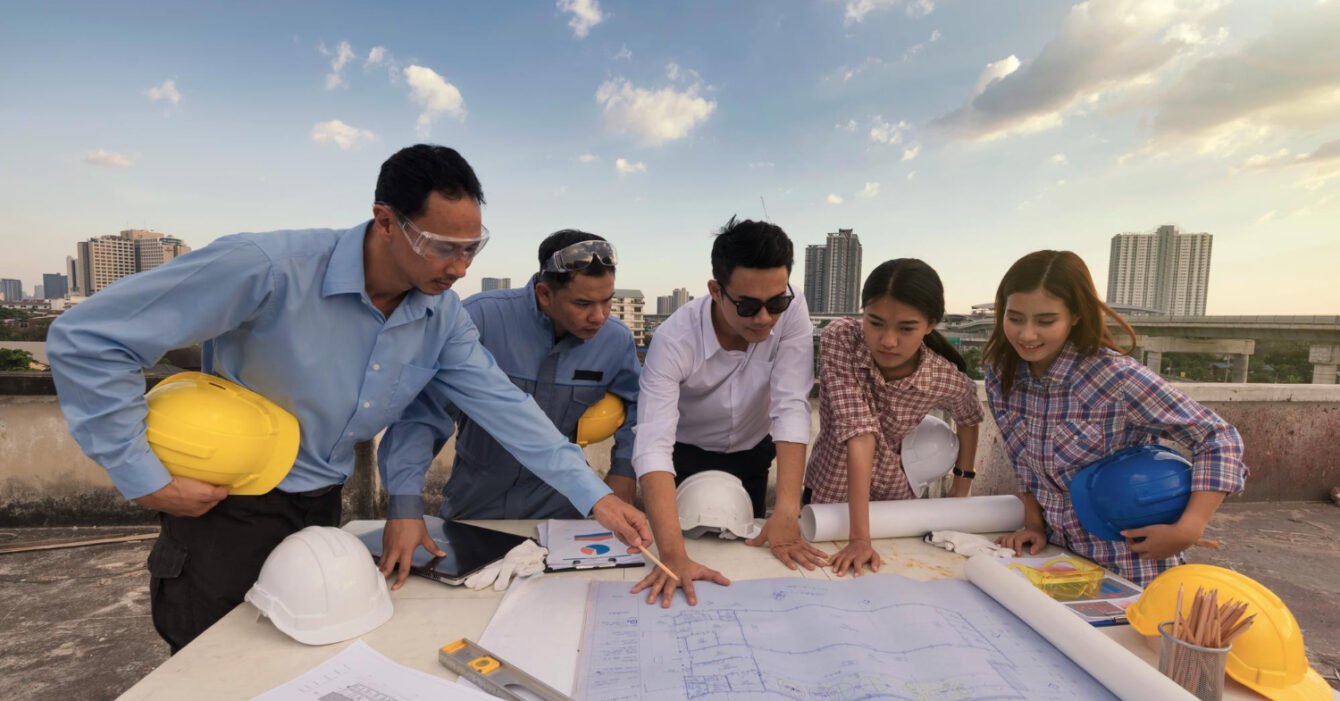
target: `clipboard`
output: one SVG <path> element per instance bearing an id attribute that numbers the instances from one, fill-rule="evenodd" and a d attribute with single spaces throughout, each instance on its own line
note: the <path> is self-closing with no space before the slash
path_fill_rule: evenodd
<path id="1" fill-rule="evenodd" d="M 545 572 L 556 572 L 586 569 L 645 566 L 646 562 L 641 554 L 628 554 L 625 548 L 610 531 L 593 520 L 559 520 L 555 519 L 538 524 L 539 542 L 550 551 L 546 559 Z"/>

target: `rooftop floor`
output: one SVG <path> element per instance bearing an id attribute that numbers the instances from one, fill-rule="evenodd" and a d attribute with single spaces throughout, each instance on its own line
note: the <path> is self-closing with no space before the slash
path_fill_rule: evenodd
<path id="1" fill-rule="evenodd" d="M 0 555 L 0 630 L 10 631 L 0 638 L 0 695 L 10 699 L 92 700 L 115 698 L 167 659 L 167 648 L 154 631 L 149 615 L 145 561 L 153 541 L 147 541 Z M 1311 663 L 1332 685 L 1340 689 L 1340 509 L 1330 503 L 1228 503 L 1214 519 L 1206 536 L 1224 541 L 1223 550 L 1194 549 L 1191 560 L 1229 567 L 1255 578 L 1278 594 L 1293 611 L 1305 633 Z M 154 528 L 134 527 L 12 529 L 0 531 L 0 548 L 18 545 L 155 532 Z"/>

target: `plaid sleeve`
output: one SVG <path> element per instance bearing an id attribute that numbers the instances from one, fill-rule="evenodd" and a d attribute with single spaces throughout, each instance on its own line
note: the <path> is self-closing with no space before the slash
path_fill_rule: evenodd
<path id="1" fill-rule="evenodd" d="M 976 383 L 967 374 L 956 371 L 955 384 L 957 390 L 953 396 L 948 411 L 958 426 L 974 426 L 980 424 L 984 418 L 982 405 L 978 398 L 978 389 Z"/>
<path id="2" fill-rule="evenodd" d="M 1132 360 L 1123 373 L 1123 389 L 1128 410 L 1128 421 L 1181 443 L 1193 452 L 1192 490 L 1197 491 L 1217 491 L 1237 494 L 1243 491 L 1249 470 L 1243 460 L 1243 444 L 1238 430 L 1214 412 L 1186 396 L 1146 367 Z"/>
<path id="3" fill-rule="evenodd" d="M 1029 465 L 1022 458 L 1022 451 L 1011 447 L 1016 445 L 1011 432 L 1023 430 L 1022 422 L 1015 426 L 1010 422 L 999 376 L 991 366 L 985 366 L 984 373 L 988 405 L 999 432 L 999 437 L 1012 467 L 1016 492 L 1020 494 L 1035 494 L 1040 487 L 1038 478 Z M 1023 391 L 1017 384 L 1013 390 L 1015 393 Z M 1017 445 L 1024 445 L 1021 441 Z"/>
<path id="4" fill-rule="evenodd" d="M 834 441 L 840 444 L 865 433 L 879 433 L 879 423 L 863 391 L 863 381 L 858 374 L 861 361 L 856 351 L 864 348 L 860 333 L 859 327 L 843 319 L 832 323 L 822 333 L 820 343 L 820 376 L 822 392 L 830 410 L 831 421 L 822 428 L 832 434 Z"/>

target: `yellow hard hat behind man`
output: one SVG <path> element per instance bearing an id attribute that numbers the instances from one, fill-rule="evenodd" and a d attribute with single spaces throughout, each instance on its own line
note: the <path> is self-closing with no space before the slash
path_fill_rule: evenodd
<path id="1" fill-rule="evenodd" d="M 257 495 L 269 492 L 289 473 L 297 454 L 300 439 L 298 422 L 293 415 L 259 394 L 219 377 L 196 372 L 174 374 L 158 384 L 147 394 L 146 436 L 151 449 L 171 474 L 229 488 L 230 494 Z"/>
<path id="2" fill-rule="evenodd" d="M 576 435 L 576 444 L 583 447 L 591 444 L 598 443 L 613 436 L 626 419 L 624 401 L 612 393 L 607 392 L 601 399 L 587 409 L 578 420 Z"/>

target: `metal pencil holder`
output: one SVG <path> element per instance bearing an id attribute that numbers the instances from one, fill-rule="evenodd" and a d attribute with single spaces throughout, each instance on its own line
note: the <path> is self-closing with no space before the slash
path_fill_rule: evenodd
<path id="1" fill-rule="evenodd" d="M 1227 657 L 1231 647 L 1215 648 L 1201 647 L 1174 637 L 1172 633 L 1173 622 L 1159 624 L 1161 639 L 1159 663 L 1159 671 L 1203 701 L 1220 701 L 1223 695 Z"/>

